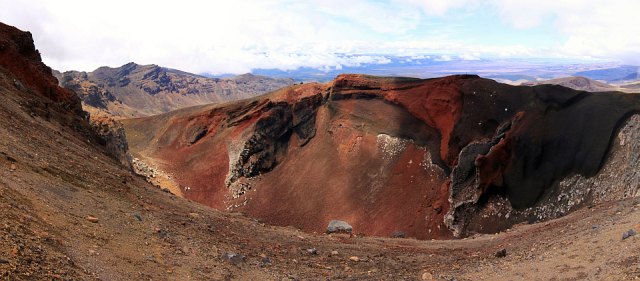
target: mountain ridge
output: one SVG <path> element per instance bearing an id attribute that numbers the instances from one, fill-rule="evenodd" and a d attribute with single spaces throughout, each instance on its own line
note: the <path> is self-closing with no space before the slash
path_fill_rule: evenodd
<path id="1" fill-rule="evenodd" d="M 180 108 L 202 104 L 222 102 L 246 98 L 272 91 L 282 87 L 292 85 L 294 80 L 288 79 L 274 79 L 267 77 L 248 74 L 229 79 L 208 78 L 203 76 L 156 65 L 140 65 L 132 62 L 119 67 L 101 67 L 91 72 L 68 71 L 63 73 L 54 72 L 63 87 L 73 90 L 82 99 L 86 111 L 100 111 L 119 118 L 127 118 L 153 115 L 166 112 Z"/>

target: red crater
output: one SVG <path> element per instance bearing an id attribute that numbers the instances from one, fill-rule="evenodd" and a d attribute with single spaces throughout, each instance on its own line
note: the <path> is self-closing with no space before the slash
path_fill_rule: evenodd
<path id="1" fill-rule="evenodd" d="M 471 233 L 500 230 L 530 218 L 524 213 L 501 220 L 478 210 L 485 210 L 492 197 L 505 198 L 517 211 L 543 204 L 541 195 L 554 189 L 558 180 L 572 173 L 592 174 L 597 172 L 604 158 L 609 142 L 616 130 L 639 106 L 638 97 L 616 93 L 589 94 L 555 86 L 515 87 L 470 75 L 453 76 L 435 79 L 393 78 L 361 75 L 340 75 L 332 83 L 296 85 L 256 98 L 224 104 L 195 107 L 156 116 L 124 121 L 131 149 L 137 156 L 155 164 L 174 176 L 185 197 L 219 209 L 240 211 L 271 224 L 297 227 L 309 232 L 324 232 L 328 222 L 335 219 L 349 222 L 358 234 L 388 236 L 400 231 L 419 239 L 461 237 Z M 569 158 L 560 151 L 576 152 L 579 157 Z M 598 119 L 593 114 L 607 115 Z M 585 135 L 588 130 L 597 133 Z"/>

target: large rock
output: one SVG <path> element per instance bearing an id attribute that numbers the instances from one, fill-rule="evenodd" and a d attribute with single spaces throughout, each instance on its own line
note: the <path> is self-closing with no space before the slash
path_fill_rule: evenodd
<path id="1" fill-rule="evenodd" d="M 352 233 L 353 229 L 351 225 L 344 221 L 338 220 L 331 220 L 328 225 L 326 232 L 329 233 Z"/>
<path id="2" fill-rule="evenodd" d="M 100 144 L 104 146 L 107 152 L 124 166 L 132 170 L 132 157 L 130 154 L 124 129 L 121 123 L 111 116 L 97 112 L 90 115 L 90 126 L 100 139 Z"/>

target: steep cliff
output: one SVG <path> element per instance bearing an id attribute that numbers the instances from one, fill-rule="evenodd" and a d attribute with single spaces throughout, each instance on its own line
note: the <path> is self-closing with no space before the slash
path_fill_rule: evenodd
<path id="1" fill-rule="evenodd" d="M 24 93 L 39 97 L 31 100 L 25 106 L 30 110 L 31 114 L 43 116 L 49 118 L 54 114 L 58 117 L 63 117 L 72 119 L 83 115 L 80 100 L 74 93 L 66 89 L 59 87 L 57 79 L 53 77 L 51 68 L 42 63 L 41 57 L 39 52 L 34 45 L 31 33 L 21 31 L 14 27 L 2 24 L 0 24 L 0 70 L 7 78 L 11 80 L 15 88 Z"/>

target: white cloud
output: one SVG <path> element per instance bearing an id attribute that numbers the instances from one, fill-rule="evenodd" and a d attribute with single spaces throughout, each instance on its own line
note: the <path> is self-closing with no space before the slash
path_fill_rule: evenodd
<path id="1" fill-rule="evenodd" d="M 116 66 L 132 61 L 145 64 L 152 63 L 193 72 L 242 73 L 257 68 L 277 68 L 289 70 L 303 66 L 328 69 L 372 63 L 379 64 L 390 63 L 386 55 L 423 56 L 432 54 L 438 58 L 478 59 L 487 56 L 509 57 L 568 56 L 615 58 L 631 62 L 639 60 L 640 31 L 635 22 L 635 13 L 640 10 L 640 0 L 610 0 L 606 2 L 593 0 L 544 1 L 540 0 L 434 0 L 340 1 L 336 0 L 208 1 L 127 1 L 123 0 L 99 1 L 61 0 L 57 1 L 33 0 L 0 0 L 0 21 L 32 31 L 46 63 L 57 69 L 66 70 L 72 69 L 91 70 L 103 65 Z M 542 49 L 535 46 L 513 46 L 465 43 L 465 38 L 450 38 L 446 27 L 427 24 L 435 18 L 444 18 L 460 11 L 484 13 L 493 12 L 506 24 L 523 30 L 550 22 L 567 40 L 553 49 Z M 411 33 L 426 25 L 428 29 L 422 37 Z"/>
<path id="2" fill-rule="evenodd" d="M 416 7 L 422 9 L 422 11 L 429 15 L 443 16 L 449 11 L 453 9 L 475 5 L 476 5 L 480 2 L 477 0 L 394 0 L 393 3 L 400 5 L 406 5 Z"/>
<path id="3" fill-rule="evenodd" d="M 640 9 L 640 1 L 634 0 L 568 0 L 558 1 L 522 0 L 518 1 L 506 0 L 491 0 L 494 6 L 505 21 L 519 28 L 527 28 L 539 25 L 546 21 L 552 23 L 557 30 L 567 38 L 559 50 L 567 55 L 602 58 L 615 58 L 628 63 L 640 64 L 640 30 L 637 19 L 637 14 Z"/>

